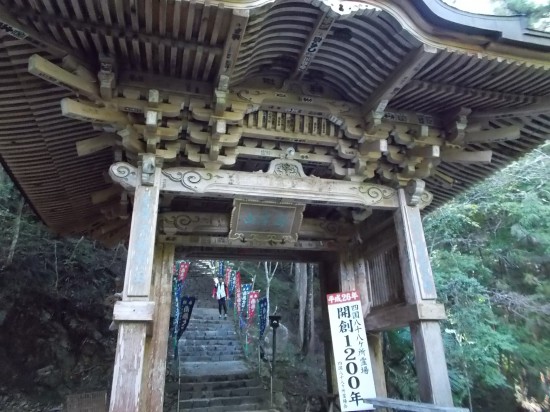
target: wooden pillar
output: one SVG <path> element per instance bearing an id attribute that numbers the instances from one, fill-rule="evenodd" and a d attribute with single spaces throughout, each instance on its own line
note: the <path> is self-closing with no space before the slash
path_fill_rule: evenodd
<path id="1" fill-rule="evenodd" d="M 114 320 L 118 323 L 119 327 L 110 404 L 110 412 L 138 411 L 143 389 L 144 358 L 147 329 L 153 319 L 156 304 L 151 300 L 153 257 L 158 209 L 159 193 L 160 168 L 156 167 L 154 155 L 144 154 L 138 172 L 138 184 L 136 188 L 134 202 L 122 301 L 116 303 L 114 310 Z"/>
<path id="2" fill-rule="evenodd" d="M 147 336 L 145 353 L 146 365 L 143 384 L 144 390 L 142 401 L 139 409 L 144 412 L 163 412 L 163 407 L 167 357 L 172 290 L 172 270 L 174 258 L 174 245 L 158 243 L 155 247 L 155 256 L 153 272 L 154 278 L 153 282 L 155 310 L 151 336 Z"/>
<path id="3" fill-rule="evenodd" d="M 399 256 L 407 304 L 435 303 L 436 291 L 423 231 L 419 208 L 407 205 L 407 196 L 404 189 L 399 189 L 399 207 L 394 216 L 399 248 Z M 444 406 L 453 406 L 452 396 L 446 363 L 439 321 L 428 320 L 412 322 L 410 326 L 415 354 L 415 360 L 420 392 L 420 397 L 423 402 Z"/>
<path id="4" fill-rule="evenodd" d="M 376 393 L 377 397 L 387 397 L 387 391 L 383 361 L 382 346 L 382 334 L 367 332 L 367 338 L 371 360 L 371 364 Z M 357 245 L 353 253 L 353 264 L 355 272 L 355 285 L 356 289 L 360 295 L 364 318 L 369 314 L 372 305 L 368 282 L 368 267 Z"/>
<path id="5" fill-rule="evenodd" d="M 325 261 L 319 262 L 321 303 L 322 315 L 323 339 L 324 343 L 325 363 L 327 383 L 327 393 L 334 394 L 338 392 L 338 386 L 334 360 L 328 312 L 328 306 L 326 298 L 326 294 L 338 292 L 338 270 L 339 266 L 333 261 Z M 337 257 L 335 254 L 334 258 L 336 261 Z"/>

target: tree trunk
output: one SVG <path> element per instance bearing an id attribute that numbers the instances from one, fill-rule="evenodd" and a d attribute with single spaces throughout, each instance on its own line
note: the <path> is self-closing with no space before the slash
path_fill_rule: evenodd
<path id="1" fill-rule="evenodd" d="M 314 266 L 312 263 L 308 263 L 306 267 L 306 276 L 307 290 L 305 308 L 304 331 L 302 345 L 302 355 L 307 356 L 312 350 L 314 331 L 314 313 L 313 292 L 314 270 Z"/>
<path id="2" fill-rule="evenodd" d="M 23 207 L 26 200 L 21 196 L 20 201 L 18 205 L 17 213 L 14 224 L 14 231 L 12 240 L 7 258 L 4 267 L 5 268 L 9 267 L 12 263 L 17 243 L 20 232 L 20 227 Z"/>

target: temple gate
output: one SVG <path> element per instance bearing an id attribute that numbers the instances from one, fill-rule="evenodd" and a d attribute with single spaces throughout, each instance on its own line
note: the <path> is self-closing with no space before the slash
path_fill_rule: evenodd
<path id="1" fill-rule="evenodd" d="M 128 240 L 129 249 L 122 301 L 115 305 L 114 318 L 119 326 L 110 411 L 162 411 L 171 290 L 170 271 L 175 256 L 253 258 L 319 262 L 322 275 L 322 294 L 357 289 L 361 294 L 378 397 L 386 394 L 379 332 L 409 325 L 413 339 L 421 400 L 441 406 L 453 406 L 439 322 L 446 314 L 437 297 L 421 224 L 421 211 L 436 207 L 543 141 L 550 131 L 550 36 L 525 28 L 519 18 L 482 17 L 457 11 L 437 0 L 399 1 L 328 1 L 243 0 L 239 1 L 111 0 L 101 2 L 70 0 L 0 0 L 1 83 L 0 142 L 1 160 L 43 220 L 58 234 L 86 234 L 110 246 Z M 329 336 L 326 332 L 328 391 L 336 391 Z M 324 306 L 325 329 L 329 320 Z"/>

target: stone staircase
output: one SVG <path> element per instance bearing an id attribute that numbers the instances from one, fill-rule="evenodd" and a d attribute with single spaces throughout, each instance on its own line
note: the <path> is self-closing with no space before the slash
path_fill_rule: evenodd
<path id="1" fill-rule="evenodd" d="M 233 321 L 233 311 L 228 312 L 228 319 L 219 319 L 217 301 L 211 297 L 213 275 L 204 267 L 197 267 L 193 264 L 188 275 L 185 294 L 196 296 L 197 300 L 188 326 L 179 342 L 179 411 L 202 411 L 211 412 L 234 411 L 274 411 L 266 406 L 269 405 L 269 391 L 265 389 L 258 377 L 257 371 L 253 370 L 245 363 L 243 351 Z"/>

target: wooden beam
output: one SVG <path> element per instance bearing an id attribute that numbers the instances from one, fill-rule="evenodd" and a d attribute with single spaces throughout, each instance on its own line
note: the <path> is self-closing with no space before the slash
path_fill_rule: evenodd
<path id="1" fill-rule="evenodd" d="M 160 234 L 169 236 L 195 234 L 212 235 L 228 235 L 230 228 L 230 214 L 218 213 L 178 212 L 168 212 L 159 214 L 158 219 L 158 229 Z M 309 219 L 305 218 L 302 222 L 299 232 L 299 238 L 302 240 L 306 239 L 323 240 L 337 240 L 341 242 L 352 239 L 354 233 L 354 229 L 352 225 L 344 222 L 333 221 L 329 221 L 321 219 Z"/>
<path id="2" fill-rule="evenodd" d="M 152 321 L 156 303 L 147 301 L 119 301 L 115 303 L 113 314 L 113 321 Z"/>
<path id="3" fill-rule="evenodd" d="M 441 320 L 446 319 L 445 310 L 443 305 L 435 303 L 417 303 L 412 304 L 384 307 L 373 309 L 367 316 L 365 320 L 365 326 L 368 331 L 385 331 L 400 328 L 408 325 L 412 322 L 423 320 Z"/>
<path id="4" fill-rule="evenodd" d="M 338 250 L 340 246 L 338 242 L 330 240 L 329 241 L 309 240 L 299 240 L 296 242 L 281 243 L 275 242 L 249 241 L 243 241 L 234 239 L 230 239 L 226 236 L 190 235 L 174 235 L 172 236 L 159 234 L 158 240 L 165 243 L 186 247 L 202 247 L 225 248 L 252 249 L 263 249 L 268 248 L 272 250 L 290 251 L 294 250 L 307 251 L 330 252 Z"/>
<path id="5" fill-rule="evenodd" d="M 437 48 L 424 44 L 418 48 L 412 49 L 398 65 L 396 70 L 370 95 L 363 107 L 363 113 L 366 115 L 372 112 L 377 114 L 384 112 L 389 102 L 412 78 L 437 52 Z"/>
<path id="6" fill-rule="evenodd" d="M 361 207 L 371 207 L 375 209 L 395 209 L 397 205 L 396 190 L 389 187 L 381 185 L 324 179 L 306 176 L 302 173 L 300 177 L 288 176 L 275 174 L 275 166 L 281 162 L 290 164 L 290 170 L 302 170 L 301 165 L 295 161 L 273 160 L 268 173 L 255 173 L 220 170 L 212 172 L 203 169 L 185 168 L 171 168 L 163 170 L 161 181 L 162 191 L 187 196 L 195 197 L 207 194 L 228 198 L 233 198 L 241 196 L 258 199 L 278 198 L 283 201 L 288 200 L 310 203 L 335 204 L 342 206 Z M 120 162 L 111 166 L 109 170 L 110 175 L 113 180 L 129 190 L 137 184 L 137 169 L 128 163 Z"/>
<path id="7" fill-rule="evenodd" d="M 467 151 L 458 149 L 446 148 L 445 147 L 441 149 L 441 160 L 445 162 L 452 163 L 491 163 L 492 155 L 494 153 L 490 150 L 482 151 Z"/>
<path id="8" fill-rule="evenodd" d="M 243 39 L 249 16 L 249 11 L 245 9 L 233 9 L 231 22 L 227 33 L 227 37 L 223 51 L 219 71 L 215 80 L 216 84 L 222 75 L 231 78 L 238 56 L 241 43 Z"/>
<path id="9" fill-rule="evenodd" d="M 483 130 L 472 132 L 466 131 L 464 142 L 465 144 L 478 143 L 490 143 L 494 142 L 503 141 L 516 140 L 520 138 L 521 134 L 522 125 L 512 125 L 514 126 L 503 127 L 487 130 Z"/>
<path id="10" fill-rule="evenodd" d="M 321 13 L 308 39 L 305 43 L 304 47 L 301 53 L 294 72 L 291 77 L 294 79 L 301 79 L 308 69 L 318 51 L 321 47 L 322 43 L 326 37 L 328 35 L 333 24 L 339 16 L 328 7 L 327 12 Z"/>
<path id="11" fill-rule="evenodd" d="M 87 122 L 106 124 L 115 124 L 123 126 L 130 122 L 127 115 L 118 111 L 105 108 L 97 107 L 88 104 L 82 103 L 72 99 L 65 98 L 61 100 L 61 107 L 62 115 L 75 119 Z"/>
<path id="12" fill-rule="evenodd" d="M 367 402 L 378 407 L 385 407 L 394 410 L 399 410 L 411 412 L 469 412 L 469 409 L 465 408 L 439 406 L 431 404 L 422 403 L 379 397 L 376 398 L 372 398 L 366 399 Z"/>
<path id="13" fill-rule="evenodd" d="M 93 101 L 97 101 L 101 100 L 97 83 L 93 83 L 67 71 L 36 54 L 34 54 L 29 58 L 28 65 L 28 72 L 51 83 L 71 91 L 76 94 L 84 96 Z"/>

